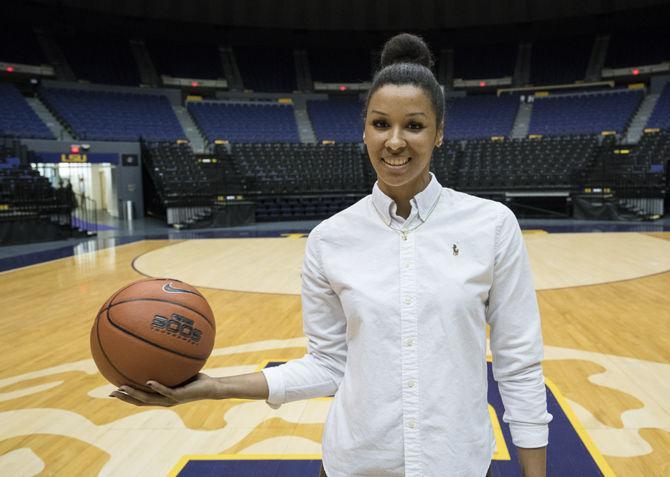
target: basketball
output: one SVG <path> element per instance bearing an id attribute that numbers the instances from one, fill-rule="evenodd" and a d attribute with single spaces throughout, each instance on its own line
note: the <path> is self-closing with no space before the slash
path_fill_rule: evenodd
<path id="1" fill-rule="evenodd" d="M 116 292 L 106 301 L 97 314 L 90 335 L 91 352 L 98 369 L 105 378 L 116 386 L 127 385 L 140 389 L 151 391 L 145 384 L 147 380 L 154 380 L 171 387 L 184 383 L 197 374 L 204 365 L 212 350 L 215 336 L 215 323 L 212 311 L 206 299 L 193 287 L 179 280 L 150 278 L 137 281 L 125 286 Z"/>

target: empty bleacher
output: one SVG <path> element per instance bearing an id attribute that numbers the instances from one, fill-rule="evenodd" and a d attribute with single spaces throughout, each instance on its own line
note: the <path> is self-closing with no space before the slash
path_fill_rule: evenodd
<path id="1" fill-rule="evenodd" d="M 579 37 L 571 37 L 532 42 L 530 82 L 535 85 L 564 84 L 584 79 L 594 40 L 593 36 L 583 36 Z"/>
<path id="2" fill-rule="evenodd" d="M 329 100 L 311 100 L 307 101 L 307 110 L 313 128 L 318 141 L 328 140 L 332 140 L 340 142 L 361 142 L 363 126 L 363 103 L 357 98 L 334 98 Z"/>
<path id="3" fill-rule="evenodd" d="M 287 142 L 299 142 L 299 135 L 292 105 L 266 102 L 257 102 L 234 103 L 224 102 L 190 102 L 187 107 L 196 124 L 205 138 L 210 142 L 218 140 L 224 140 L 232 142 L 256 143 Z"/>
<path id="4" fill-rule="evenodd" d="M 20 243 L 56 240 L 72 236 L 75 232 L 72 227 L 71 214 L 76 205 L 73 195 L 65 189 L 55 189 L 49 181 L 30 166 L 31 153 L 17 141 L 4 139 L 0 142 L 0 244 L 4 245 Z"/>
<path id="5" fill-rule="evenodd" d="M 245 89 L 264 92 L 291 92 L 297 89 L 293 54 L 293 50 L 289 48 L 257 47 L 250 47 L 240 46 L 234 48 L 235 57 Z"/>
<path id="6" fill-rule="evenodd" d="M 160 74 L 184 78 L 207 79 L 225 78 L 219 53 L 216 46 L 212 44 L 205 44 L 183 43 L 160 41 L 148 41 L 146 45 L 156 68 Z"/>
<path id="7" fill-rule="evenodd" d="M 32 109 L 16 87 L 10 84 L 0 84 L 0 136 L 9 137 L 35 138 L 46 139 L 54 139 L 53 134 Z"/>
<path id="8" fill-rule="evenodd" d="M 535 98 L 531 119 L 529 133 L 543 135 L 599 134 L 604 131 L 612 131 L 623 134 L 644 95 L 642 90 L 618 90 L 611 92 L 602 92 L 572 95 L 559 95 Z"/>
<path id="9" fill-rule="evenodd" d="M 139 85 L 140 81 L 139 73 L 127 39 L 85 34 L 77 34 L 70 36 L 62 36 L 57 40 L 70 66 L 78 79 L 86 80 L 92 83 L 111 84 L 133 86 Z"/>
<path id="10" fill-rule="evenodd" d="M 27 23 L 9 22 L 3 22 L 0 31 L 0 62 L 17 63 L 31 65 L 40 65 L 48 63 L 33 31 L 32 25 Z"/>
<path id="11" fill-rule="evenodd" d="M 571 190 L 576 174 L 592 162 L 597 145 L 597 138 L 592 136 L 561 136 L 537 139 L 511 139 L 500 141 L 481 140 L 466 142 L 459 168 L 457 186 L 463 190 Z"/>
<path id="12" fill-rule="evenodd" d="M 605 66 L 613 68 L 619 68 L 655 64 L 665 61 L 670 61 L 670 37 L 667 32 L 667 28 L 657 29 L 651 29 L 614 32 L 610 37 Z"/>
<path id="13" fill-rule="evenodd" d="M 372 69 L 370 51 L 366 49 L 361 49 L 313 48 L 308 51 L 309 63 L 312 79 L 316 81 L 328 83 L 357 83 L 369 81 L 372 73 Z"/>
<path id="14" fill-rule="evenodd" d="M 512 76 L 514 70 L 517 53 L 517 44 L 471 44 L 457 45 L 454 49 L 454 77 L 464 79 L 488 79 Z"/>
<path id="15" fill-rule="evenodd" d="M 40 96 L 53 114 L 67 126 L 76 139 L 116 141 L 136 141 L 141 138 L 150 141 L 173 141 L 186 138 L 167 97 L 163 95 L 109 91 L 100 91 L 48 88 L 40 88 Z"/>
<path id="16" fill-rule="evenodd" d="M 509 96 L 502 97 L 486 96 L 472 96 L 474 97 L 448 98 L 446 105 L 445 134 L 445 139 L 469 139 L 484 138 L 494 136 L 508 136 L 512 129 L 518 108 L 519 101 L 517 97 Z"/>

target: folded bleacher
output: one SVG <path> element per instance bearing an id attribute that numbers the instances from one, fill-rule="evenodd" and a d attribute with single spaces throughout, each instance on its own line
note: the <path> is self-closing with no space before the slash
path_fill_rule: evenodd
<path id="1" fill-rule="evenodd" d="M 44 139 L 54 139 L 54 136 L 48 128 L 32 109 L 16 87 L 10 84 L 0 84 L 0 136 L 9 137 L 35 138 Z"/>
<path id="2" fill-rule="evenodd" d="M 356 98 L 336 98 L 328 100 L 307 100 L 307 111 L 317 139 L 319 141 L 328 140 L 332 140 L 340 142 L 362 142 L 363 118 L 363 104 Z"/>
<path id="3" fill-rule="evenodd" d="M 299 135 L 292 105 L 264 102 L 229 103 L 223 102 L 192 102 L 188 104 L 188 109 L 204 137 L 210 142 L 222 140 L 233 142 L 254 143 L 289 142 L 299 142 Z"/>
<path id="4" fill-rule="evenodd" d="M 445 139 L 468 139 L 485 138 L 495 136 L 508 136 L 511 132 L 518 108 L 519 102 L 518 98 L 511 96 L 500 97 L 484 96 L 471 96 L 473 97 L 448 98 L 446 105 L 445 134 Z"/>
<path id="5" fill-rule="evenodd" d="M 612 92 L 606 92 L 572 95 L 560 95 L 536 98 L 534 102 L 529 131 L 530 134 L 549 135 L 591 134 L 599 134 L 604 131 L 613 131 L 617 133 L 623 133 L 643 98 L 643 90 L 619 90 Z"/>
<path id="6" fill-rule="evenodd" d="M 173 141 L 185 139 L 185 135 L 167 97 L 157 94 L 46 88 L 41 88 L 40 93 L 41 97 L 53 114 L 65 124 L 77 139 L 111 141 L 136 141 L 140 139 L 151 141 Z"/>
<path id="7" fill-rule="evenodd" d="M 656 104 L 647 124 L 647 128 L 656 128 L 670 130 L 670 83 L 667 83 L 658 99 Z"/>

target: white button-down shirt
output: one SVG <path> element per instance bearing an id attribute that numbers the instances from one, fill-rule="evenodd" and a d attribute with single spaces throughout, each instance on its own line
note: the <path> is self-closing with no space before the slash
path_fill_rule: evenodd
<path id="1" fill-rule="evenodd" d="M 490 344 L 493 357 L 493 369 L 505 406 L 504 422 L 509 422 L 514 443 L 521 447 L 541 447 L 547 445 L 549 416 L 540 361 L 543 355 L 540 321 L 527 255 L 518 223 L 510 210 L 503 205 L 442 187 L 433 176 L 428 187 L 411 200 L 411 213 L 406 220 L 396 215 L 396 204 L 375 185 L 372 195 L 319 224 L 308 237 L 302 273 L 302 299 L 304 331 L 308 339 L 308 355 L 284 365 L 264 370 L 269 386 L 269 404 L 335 394 L 323 433 L 323 462 L 328 477 L 375 476 L 484 476 L 495 448 L 487 401 L 486 324 L 491 325 Z"/>

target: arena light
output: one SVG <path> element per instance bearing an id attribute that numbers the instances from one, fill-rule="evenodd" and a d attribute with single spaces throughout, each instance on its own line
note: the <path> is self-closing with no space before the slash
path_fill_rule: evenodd
<path id="1" fill-rule="evenodd" d="M 7 68 L 6 66 L 6 71 L 10 73 L 14 72 L 14 67 L 12 66 L 8 66 Z"/>
<path id="2" fill-rule="evenodd" d="M 339 87 L 339 91 L 342 91 L 343 92 L 347 90 L 347 87 L 344 85 L 340 85 Z"/>
<path id="3" fill-rule="evenodd" d="M 201 84 L 197 81 L 192 81 L 191 84 L 191 86 L 195 88 L 195 87 L 199 87 L 200 85 Z"/>
<path id="4" fill-rule="evenodd" d="M 632 70 L 632 74 L 635 75 L 639 75 L 640 71 L 639 69 L 635 68 Z"/>
<path id="5" fill-rule="evenodd" d="M 480 81 L 479 84 L 480 87 L 484 87 L 488 84 L 484 81 Z"/>

